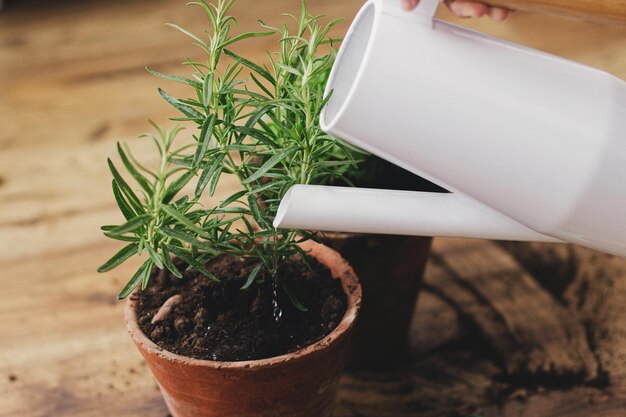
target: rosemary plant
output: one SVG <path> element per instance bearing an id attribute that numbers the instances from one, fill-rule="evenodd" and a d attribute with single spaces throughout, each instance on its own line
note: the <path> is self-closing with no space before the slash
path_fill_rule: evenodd
<path id="1" fill-rule="evenodd" d="M 175 25 L 170 25 L 190 37 L 209 56 L 206 62 L 184 61 L 193 72 L 190 78 L 165 74 L 149 69 L 156 76 L 191 87 L 191 98 L 176 99 L 159 88 L 159 94 L 181 114 L 174 119 L 196 126 L 192 145 L 176 146 L 175 141 L 179 128 L 167 132 L 154 123 L 157 135 L 145 135 L 152 140 L 161 159 L 158 168 L 153 170 L 142 165 L 125 145 L 117 145 L 121 162 L 136 184 L 135 188 L 128 183 L 109 159 L 109 166 L 113 176 L 113 194 L 126 221 L 123 225 L 102 227 L 106 236 L 129 243 L 100 268 L 101 272 L 110 270 L 134 255 L 147 252 L 147 258 L 119 294 L 120 299 L 129 295 L 137 286 L 147 287 L 154 266 L 167 269 L 178 278 L 184 275 L 171 260 L 172 255 L 179 257 L 189 266 L 211 279 L 220 280 L 204 267 L 212 258 L 224 254 L 258 260 L 242 289 L 269 277 L 275 288 L 282 288 L 298 308 L 304 309 L 279 279 L 279 270 L 287 258 L 297 254 L 305 255 L 298 244 L 313 237 L 310 232 L 274 230 L 272 223 L 279 201 L 293 184 L 323 183 L 342 178 L 345 171 L 356 166 L 361 153 L 321 131 L 318 126 L 319 115 L 326 102 L 323 96 L 323 90 L 335 56 L 334 41 L 328 33 L 337 20 L 321 26 L 319 16 L 310 15 L 303 3 L 299 17 L 290 16 L 295 22 L 295 32 L 287 24 L 277 29 L 260 22 L 263 31 L 230 36 L 237 21 L 227 13 L 235 0 L 219 0 L 213 5 L 202 0 L 190 4 L 203 9 L 213 28 L 206 40 Z M 255 63 L 231 51 L 229 47 L 246 39 L 273 35 L 278 37 L 279 53 L 267 53 L 267 65 Z M 205 208 L 199 202 L 203 194 L 213 195 L 223 175 L 236 175 L 242 187 L 215 207 Z"/>

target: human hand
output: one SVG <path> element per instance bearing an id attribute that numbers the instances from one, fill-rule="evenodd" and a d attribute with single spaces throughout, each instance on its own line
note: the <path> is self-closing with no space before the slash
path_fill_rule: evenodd
<path id="1" fill-rule="evenodd" d="M 502 22 L 514 11 L 501 7 L 492 7 L 479 2 L 472 1 L 442 0 L 446 5 L 456 16 L 464 18 L 476 18 L 488 15 L 493 20 L 497 22 Z M 408 11 L 414 9 L 418 4 L 420 0 L 402 0 L 403 8 Z"/>

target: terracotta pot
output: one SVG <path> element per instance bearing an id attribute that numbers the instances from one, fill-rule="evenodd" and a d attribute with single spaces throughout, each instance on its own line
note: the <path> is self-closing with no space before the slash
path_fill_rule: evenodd
<path id="1" fill-rule="evenodd" d="M 127 325 L 135 343 L 150 366 L 172 415 L 178 417 L 327 417 L 332 413 L 341 372 L 347 356 L 351 334 L 361 305 L 361 287 L 351 267 L 337 252 L 323 245 L 307 241 L 303 246 L 315 258 L 330 269 L 334 278 L 340 279 L 348 300 L 347 310 L 340 324 L 326 337 L 313 345 L 292 353 L 267 359 L 236 362 L 221 362 L 195 359 L 174 354 L 164 350 L 147 338 L 138 326 L 135 309 L 135 302 L 130 297 L 125 308 Z"/>
<path id="2" fill-rule="evenodd" d="M 432 238 L 423 237 L 339 233 L 326 233 L 321 236 L 322 242 L 340 252 L 355 270 L 363 289 L 363 304 L 359 320 L 355 329 L 351 351 L 347 365 L 352 368 L 389 368 L 402 364 L 410 355 L 409 333 L 426 263 L 429 255 Z"/>

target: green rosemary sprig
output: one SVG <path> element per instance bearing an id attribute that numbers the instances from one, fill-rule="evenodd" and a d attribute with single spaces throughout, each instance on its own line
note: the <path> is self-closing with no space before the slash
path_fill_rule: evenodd
<path id="1" fill-rule="evenodd" d="M 113 193 L 127 223 L 116 226 L 103 226 L 106 236 L 129 243 L 100 268 L 101 272 L 110 270 L 136 254 L 147 252 L 147 258 L 117 297 L 125 298 L 140 284 L 146 288 L 153 267 L 166 268 L 178 277 L 184 276 L 170 260 L 173 255 L 187 263 L 188 267 L 217 280 L 204 266 L 211 258 L 223 254 L 258 260 L 244 286 L 248 287 L 269 274 L 278 289 L 278 272 L 285 259 L 296 254 L 304 254 L 298 244 L 313 237 L 310 232 L 274 230 L 272 223 L 280 200 L 293 184 L 321 184 L 341 179 L 346 170 L 353 169 L 363 155 L 321 131 L 318 125 L 320 113 L 326 102 L 322 92 L 335 56 L 334 41 L 327 36 L 336 20 L 322 27 L 319 16 L 310 15 L 303 1 L 300 17 L 292 17 L 296 22 L 295 33 L 286 25 L 276 29 L 261 22 L 262 31 L 230 36 L 237 21 L 227 13 L 235 0 L 219 0 L 214 4 L 202 1 L 190 3 L 205 10 L 213 30 L 206 40 L 175 25 L 170 25 L 191 38 L 209 56 L 206 62 L 184 61 L 194 71 L 190 78 L 148 70 L 156 76 L 190 86 L 193 92 L 190 98 L 178 99 L 159 88 L 159 94 L 181 114 L 173 120 L 190 122 L 197 127 L 191 145 L 175 147 L 174 142 L 179 129 L 167 132 L 154 124 L 158 135 L 147 135 L 153 140 L 160 157 L 159 170 L 151 171 L 137 161 L 126 146 L 118 145 L 118 153 L 127 172 L 135 181 L 136 187 L 129 185 L 113 163 L 109 161 L 113 177 Z M 278 35 L 279 53 L 268 54 L 268 65 L 255 63 L 230 51 L 228 47 L 249 38 Z M 243 188 L 229 196 L 217 206 L 206 210 L 198 203 L 204 192 L 213 195 L 223 175 L 235 175 Z M 192 193 L 184 192 L 188 183 L 195 188 Z M 249 73 L 249 79 L 241 76 L 244 69 Z M 233 230 L 235 224 L 245 225 Z"/>

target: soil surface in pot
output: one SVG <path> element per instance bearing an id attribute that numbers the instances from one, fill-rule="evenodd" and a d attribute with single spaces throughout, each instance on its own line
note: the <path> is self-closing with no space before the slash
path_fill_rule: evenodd
<path id="1" fill-rule="evenodd" d="M 307 311 L 300 311 L 290 299 L 282 286 L 275 289 L 270 278 L 262 276 L 264 283 L 254 284 L 244 290 L 240 289 L 257 263 L 228 256 L 221 256 L 206 264 L 207 269 L 222 280 L 216 282 L 193 270 L 185 272 L 183 279 L 178 279 L 166 270 L 153 270 L 150 284 L 146 289 L 135 294 L 138 322 L 143 332 L 155 343 L 167 351 L 194 358 L 221 361 L 238 361 L 268 358 L 292 352 L 317 342 L 331 332 L 343 318 L 347 307 L 347 300 L 339 279 L 333 279 L 329 270 L 314 259 L 308 257 L 309 270 L 301 259 L 287 261 L 279 277 Z M 173 296 L 176 301 L 164 318 L 153 323 L 153 318 Z M 183 271 L 187 266 L 178 260 L 178 268 Z"/>

